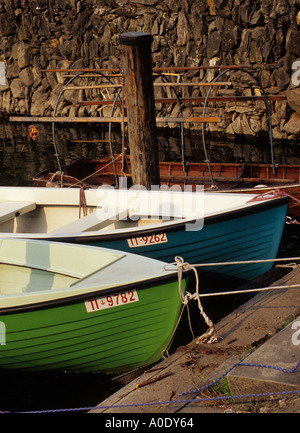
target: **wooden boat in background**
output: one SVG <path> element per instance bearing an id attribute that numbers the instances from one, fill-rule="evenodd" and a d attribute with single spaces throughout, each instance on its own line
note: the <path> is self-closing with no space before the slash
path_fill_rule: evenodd
<path id="1" fill-rule="evenodd" d="M 130 189 L 102 188 L 84 190 L 75 188 L 0 187 L 0 238 L 38 239 L 90 245 L 131 252 L 166 262 L 173 262 L 176 256 L 180 256 L 186 261 L 193 264 L 254 260 L 274 259 L 277 255 L 285 223 L 289 199 L 271 195 L 262 197 L 252 194 L 215 193 L 167 191 L 147 191 Z M 210 279 L 227 276 L 241 281 L 250 280 L 272 268 L 272 262 L 261 262 L 257 263 L 204 267 L 202 274 L 209 274 Z"/>
<path id="2" fill-rule="evenodd" d="M 182 302 L 178 287 L 178 274 L 176 268 L 172 271 L 165 269 L 165 263 L 155 260 L 123 252 L 84 246 L 27 240 L 7 240 L 0 240 L 0 320 L 5 326 L 5 341 L 1 340 L 0 368 L 30 371 L 54 371 L 120 373 L 158 361 L 165 350 L 170 347 L 182 306 Z M 188 279 L 188 272 L 183 272 L 182 291 L 184 295 Z"/>
<path id="3" fill-rule="evenodd" d="M 265 193 L 275 189 L 284 194 L 292 196 L 289 208 L 289 216 L 300 217 L 300 165 L 288 165 L 284 164 L 276 165 L 274 174 L 271 165 L 267 164 L 235 163 L 210 163 L 211 174 L 206 163 L 189 163 L 184 166 L 181 162 L 160 162 L 160 183 L 170 186 L 178 185 L 182 188 L 186 185 L 202 185 L 211 191 L 250 193 Z M 95 159 L 79 159 L 63 167 L 63 175 L 59 174 L 56 170 L 48 169 L 36 174 L 33 179 L 34 185 L 43 187 L 48 186 L 72 186 L 97 187 L 101 185 L 116 185 L 120 176 L 126 177 L 129 187 L 131 180 L 131 169 L 129 156 L 126 157 L 125 163 L 122 164 L 121 158 L 116 156 L 113 163 L 111 157 L 106 157 L 99 160 Z M 212 189 L 212 178 L 215 187 Z"/>

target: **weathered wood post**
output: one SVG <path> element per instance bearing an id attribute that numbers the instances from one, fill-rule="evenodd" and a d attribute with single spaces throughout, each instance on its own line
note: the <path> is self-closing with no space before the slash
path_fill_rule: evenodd
<path id="1" fill-rule="evenodd" d="M 152 60 L 151 45 L 153 38 L 150 33 L 136 32 L 123 33 L 120 37 L 120 44 L 124 46 L 124 65 L 125 95 L 127 108 L 128 132 L 132 176 L 133 184 L 145 186 L 147 189 L 151 189 L 151 185 L 160 185 L 159 174 L 158 147 L 156 133 L 156 119 L 154 93 L 152 71 Z"/>

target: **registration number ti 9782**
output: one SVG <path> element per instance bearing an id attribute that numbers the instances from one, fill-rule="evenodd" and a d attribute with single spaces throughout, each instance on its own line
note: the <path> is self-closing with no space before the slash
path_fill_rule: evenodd
<path id="1" fill-rule="evenodd" d="M 90 300 L 85 302 L 86 309 L 88 313 L 105 309 L 119 306 L 128 304 L 139 301 L 139 299 L 136 289 L 126 291 L 122 292 L 113 294 Z"/>

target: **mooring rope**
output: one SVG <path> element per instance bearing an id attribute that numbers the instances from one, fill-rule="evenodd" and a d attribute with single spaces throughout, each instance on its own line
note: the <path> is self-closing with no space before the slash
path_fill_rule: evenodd
<path id="1" fill-rule="evenodd" d="M 200 267 L 217 266 L 230 265 L 247 264 L 251 264 L 266 263 L 271 262 L 294 261 L 300 261 L 300 257 L 290 257 L 288 258 L 276 258 L 268 259 L 250 260 L 236 261 L 214 262 L 195 264 L 192 265 L 193 268 Z M 175 257 L 175 263 L 170 263 L 171 266 L 177 265 L 178 267 L 182 267 L 187 270 L 191 269 L 191 265 L 187 262 L 184 262 L 184 261 L 180 256 L 178 261 Z M 165 266 L 165 270 L 175 271 L 173 267 L 168 269 L 168 266 L 169 265 Z"/>
<path id="2" fill-rule="evenodd" d="M 292 217 L 288 216 L 286 218 L 286 224 L 289 224 L 287 225 L 291 224 L 300 225 L 300 222 L 295 218 L 293 219 Z"/>
<path id="3" fill-rule="evenodd" d="M 226 295 L 251 293 L 261 291 L 287 289 L 294 288 L 299 288 L 300 284 L 282 285 L 259 288 L 238 290 L 221 292 L 205 293 L 200 295 L 199 290 L 199 276 L 197 271 L 197 267 L 218 266 L 228 265 L 262 263 L 266 262 L 295 261 L 300 260 L 300 257 L 254 260 L 223 262 L 210 263 L 194 264 L 192 265 L 187 262 L 180 256 L 175 256 L 175 262 L 170 264 L 172 266 L 176 265 L 178 272 L 179 291 L 182 304 L 187 305 L 190 300 L 197 300 L 199 311 L 208 327 L 206 332 L 196 339 L 196 344 L 203 342 L 210 344 L 218 341 L 218 336 L 217 338 L 215 327 L 212 321 L 207 315 L 204 310 L 201 302 L 200 297 L 204 297 Z M 188 292 L 183 293 L 182 284 L 183 271 L 193 271 L 195 276 L 195 293 L 192 294 Z M 293 268 L 300 266 L 296 263 L 292 263 Z M 167 264 L 164 269 L 167 270 L 175 270 L 168 268 Z"/>
<path id="4" fill-rule="evenodd" d="M 196 288 L 194 296 L 193 294 L 193 299 L 196 299 L 198 303 L 198 307 L 203 318 L 208 327 L 208 331 L 203 334 L 202 336 L 197 339 L 197 342 L 204 342 L 211 343 L 217 341 L 215 334 L 215 328 L 213 323 L 207 315 L 204 310 L 200 299 L 199 292 L 199 278 L 198 273 L 196 267 L 185 262 L 182 257 L 176 256 L 175 259 L 175 263 L 177 264 L 178 272 L 179 290 L 181 299 L 183 304 L 187 304 L 191 296 L 187 291 L 186 295 L 183 295 L 182 284 L 182 279 L 183 271 L 193 270 L 195 275 L 196 283 Z"/>
<path id="5" fill-rule="evenodd" d="M 87 206 L 85 192 L 83 187 L 81 185 L 79 192 L 79 218 L 81 218 L 81 211 L 82 211 L 84 216 L 88 215 L 87 214 Z"/>
<path id="6" fill-rule="evenodd" d="M 79 184 L 83 183 L 90 178 L 91 178 L 107 168 L 107 167 L 115 162 L 122 157 L 122 153 L 119 155 L 118 155 L 105 165 L 102 167 L 101 167 L 94 172 L 82 179 L 77 182 L 73 182 L 75 183 L 71 185 L 69 185 L 69 188 L 75 187 L 77 185 L 81 185 Z"/>

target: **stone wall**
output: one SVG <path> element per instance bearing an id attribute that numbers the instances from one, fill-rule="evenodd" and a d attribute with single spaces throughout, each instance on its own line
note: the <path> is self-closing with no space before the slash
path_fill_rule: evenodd
<path id="1" fill-rule="evenodd" d="M 296 140 L 300 133 L 300 73 L 296 71 L 300 64 L 300 0 L 85 0 L 2 0 L 0 4 L 0 111 L 1 115 L 44 116 L 52 115 L 58 96 L 68 79 L 65 74 L 45 71 L 50 69 L 107 68 L 122 68 L 122 48 L 119 44 L 119 34 L 131 31 L 150 32 L 154 38 L 152 49 L 154 67 L 186 66 L 193 67 L 216 65 L 251 65 L 250 71 L 259 81 L 267 94 L 286 95 L 287 100 L 270 102 L 274 138 Z M 206 125 L 211 134 L 222 135 L 255 137 L 268 132 L 268 118 L 265 102 L 229 102 L 208 103 L 206 115 L 221 115 L 222 123 Z M 87 106 L 78 106 L 77 102 L 102 98 L 114 99 L 114 90 L 96 90 L 84 89 L 64 92 L 57 113 L 64 116 L 106 116 L 111 114 L 111 107 Z M 231 86 L 222 86 L 212 91 L 212 95 L 258 95 L 261 91 L 249 74 L 242 71 L 232 71 L 224 80 L 233 82 Z M 212 81 L 221 71 L 216 69 L 197 69 L 167 79 L 189 82 Z M 181 96 L 205 96 L 208 87 L 190 87 L 176 88 Z M 178 115 L 179 105 L 157 104 L 158 115 Z M 201 115 L 203 106 L 189 103 L 182 105 L 184 115 Z M 175 97 L 171 89 L 158 87 L 155 91 L 157 97 Z M 87 84 L 86 79 L 77 80 L 77 84 Z M 201 124 L 194 123 L 191 128 L 201 128 Z"/>

